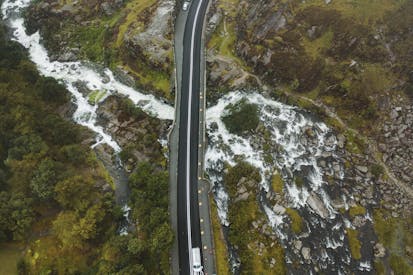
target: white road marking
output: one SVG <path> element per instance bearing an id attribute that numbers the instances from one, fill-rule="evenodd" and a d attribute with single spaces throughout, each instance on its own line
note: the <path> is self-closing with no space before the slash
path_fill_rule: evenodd
<path id="1" fill-rule="evenodd" d="M 193 270 L 192 268 L 193 264 L 192 253 L 192 243 L 191 228 L 190 205 L 190 150 L 191 118 L 191 103 L 192 101 L 193 71 L 194 43 L 195 31 L 198 19 L 199 11 L 203 0 L 199 0 L 198 4 L 194 19 L 194 22 L 192 30 L 191 40 L 190 63 L 189 87 L 188 110 L 188 114 L 187 121 L 188 125 L 187 130 L 187 170 L 186 168 L 187 176 L 187 180 L 186 184 L 187 190 L 187 219 L 188 241 L 188 249 L 190 269 L 190 274 L 193 274 Z"/>

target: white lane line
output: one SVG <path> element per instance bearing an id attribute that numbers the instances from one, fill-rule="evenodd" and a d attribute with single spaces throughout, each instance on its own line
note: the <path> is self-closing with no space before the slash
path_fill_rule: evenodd
<path id="1" fill-rule="evenodd" d="M 186 168 L 187 176 L 187 185 L 186 183 L 187 191 L 187 222 L 188 238 L 189 266 L 190 270 L 190 274 L 193 274 L 192 263 L 193 262 L 192 255 L 192 247 L 191 228 L 190 205 L 190 145 L 191 123 L 191 103 L 192 101 L 193 71 L 194 43 L 195 30 L 197 25 L 198 17 L 201 4 L 203 0 L 199 0 L 198 4 L 194 19 L 191 38 L 190 66 L 189 85 L 188 111 L 188 116 L 187 121 L 188 125 L 187 130 L 187 170 Z"/>

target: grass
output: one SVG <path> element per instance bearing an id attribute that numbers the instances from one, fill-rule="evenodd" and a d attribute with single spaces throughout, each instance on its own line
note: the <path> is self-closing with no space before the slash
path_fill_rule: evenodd
<path id="1" fill-rule="evenodd" d="M 304 224 L 303 225 L 303 220 L 298 211 L 294 209 L 290 208 L 286 208 L 286 212 L 289 216 L 291 219 L 291 225 L 292 231 L 296 234 L 298 234 L 302 232 Z"/>
<path id="2" fill-rule="evenodd" d="M 228 234 L 229 242 L 238 247 L 237 252 L 242 263 L 241 268 L 243 274 L 269 274 L 271 259 L 275 259 L 277 265 L 273 266 L 275 274 L 285 274 L 284 255 L 284 251 L 277 240 L 273 240 L 259 231 L 261 226 L 257 230 L 251 223 L 266 220 L 264 213 L 260 210 L 257 198 L 258 188 L 249 188 L 249 192 L 253 194 L 248 197 L 248 199 L 229 204 L 228 214 L 230 225 Z M 260 181 L 260 177 L 255 168 L 246 163 L 240 162 L 235 166 L 229 168 L 224 178 L 224 182 L 232 201 L 236 195 L 237 184 L 242 177 L 252 180 L 257 183 Z M 259 247 L 260 242 L 264 247 Z"/>
<path id="3" fill-rule="evenodd" d="M 142 87 L 151 89 L 152 88 L 162 92 L 162 94 L 165 98 L 169 99 L 171 98 L 170 89 L 170 78 L 169 74 L 167 74 L 159 70 L 157 71 L 150 68 L 142 68 L 138 69 L 132 68 L 127 65 L 122 65 L 123 69 L 129 72 L 138 78 L 138 82 Z"/>
<path id="4" fill-rule="evenodd" d="M 380 243 L 382 243 L 385 247 L 389 256 L 388 261 L 392 270 L 393 270 L 394 274 L 413 274 L 413 260 L 406 252 L 407 247 L 413 248 L 413 219 L 409 218 L 401 219 L 392 217 L 389 212 L 383 209 L 377 209 L 373 212 L 374 228 Z M 386 258 L 381 261 L 375 262 L 378 266 L 382 265 Z"/>
<path id="5" fill-rule="evenodd" d="M 358 238 L 358 231 L 350 228 L 349 228 L 347 229 L 346 229 L 349 242 L 350 249 L 352 257 L 352 258 L 357 260 L 361 259 L 361 253 L 360 248 L 361 250 L 361 244 Z"/>
<path id="6" fill-rule="evenodd" d="M 226 275 L 230 274 L 229 270 L 228 257 L 228 253 L 225 241 L 221 229 L 221 225 L 217 213 L 217 207 L 214 200 L 210 198 L 211 212 L 211 217 L 212 225 L 214 240 L 215 252 L 215 261 L 217 272 L 217 274 L 221 274 Z"/>
<path id="7" fill-rule="evenodd" d="M 279 174 L 278 172 L 274 174 L 272 178 L 272 187 L 274 191 L 275 192 L 281 194 L 283 193 L 284 187 L 284 183 L 280 173 Z"/>
<path id="8" fill-rule="evenodd" d="M 128 3 L 125 9 L 125 12 L 127 15 L 124 22 L 119 26 L 116 42 L 116 46 L 118 47 L 122 44 L 125 34 L 129 27 L 133 24 L 134 28 L 134 32 L 137 33 L 143 29 L 144 25 L 141 21 L 137 20 L 143 10 L 151 6 L 157 2 L 154 0 L 133 0 Z"/>
<path id="9" fill-rule="evenodd" d="M 321 53 L 330 47 L 332 42 L 334 33 L 330 30 L 330 31 L 325 32 L 322 36 L 312 41 L 308 39 L 303 39 L 303 45 L 306 51 L 310 56 L 314 58 L 318 57 Z"/>
<path id="10" fill-rule="evenodd" d="M 349 213 L 350 217 L 354 217 L 358 215 L 364 215 L 366 214 L 366 210 L 363 206 L 359 205 L 356 205 L 354 206 L 349 209 Z"/>
<path id="11" fill-rule="evenodd" d="M 225 11 L 225 15 L 223 15 L 223 19 L 217 27 L 210 39 L 207 46 L 210 49 L 215 48 L 220 56 L 224 56 L 231 59 L 238 65 L 245 70 L 249 71 L 244 61 L 235 54 L 234 51 L 236 39 L 236 32 L 235 28 L 236 24 L 236 18 L 238 11 L 239 0 L 220 0 L 218 3 L 218 7 Z"/>
<path id="12" fill-rule="evenodd" d="M 17 274 L 17 264 L 18 260 L 22 257 L 22 253 L 23 247 L 21 243 L 9 242 L 7 243 L 1 243 L 0 246 L 0 274 Z"/>
<path id="13" fill-rule="evenodd" d="M 106 95 L 106 92 L 104 91 L 94 90 L 96 91 L 92 91 L 88 96 L 88 102 L 93 105 L 100 102 L 102 98 Z"/>
<path id="14" fill-rule="evenodd" d="M 413 274 L 413 268 L 407 262 L 405 258 L 397 255 L 391 255 L 390 258 L 390 266 L 392 269 L 395 275 L 402 275 L 409 274 Z"/>
<path id="15" fill-rule="evenodd" d="M 401 6 L 403 2 L 408 1 L 406 0 L 397 1 L 391 0 L 364 0 L 360 1 L 356 0 L 338 1 L 333 1 L 327 6 L 325 4 L 325 0 L 313 0 L 301 5 L 300 8 L 317 5 L 316 6 L 331 7 L 329 8 L 334 9 L 339 11 L 346 16 L 352 18 L 358 22 L 366 25 L 370 24 L 374 24 L 380 21 L 384 17 L 387 12 L 395 10 Z"/>

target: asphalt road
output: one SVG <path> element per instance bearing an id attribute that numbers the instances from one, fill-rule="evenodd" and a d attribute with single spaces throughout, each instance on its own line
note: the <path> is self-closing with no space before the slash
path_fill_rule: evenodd
<path id="1" fill-rule="evenodd" d="M 177 198 L 178 232 L 179 262 L 180 274 L 192 274 L 192 255 L 191 251 L 192 247 L 198 247 L 202 249 L 199 214 L 198 199 L 198 165 L 199 115 L 199 97 L 201 89 L 200 85 L 201 71 L 201 54 L 202 32 L 204 19 L 208 4 L 208 0 L 192 0 L 189 8 L 188 13 L 183 42 L 183 61 L 180 112 L 179 133 Z"/>

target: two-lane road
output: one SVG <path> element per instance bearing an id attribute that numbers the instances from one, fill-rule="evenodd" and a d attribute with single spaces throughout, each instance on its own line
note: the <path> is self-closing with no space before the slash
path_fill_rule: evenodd
<path id="1" fill-rule="evenodd" d="M 192 0 L 188 12 L 183 42 L 182 84 L 181 89 L 179 132 L 178 173 L 177 199 L 178 231 L 179 263 L 180 274 L 192 274 L 192 247 L 198 247 L 202 249 L 199 214 L 198 199 L 198 154 L 199 128 L 200 124 L 199 119 L 199 100 L 201 89 L 200 85 L 201 75 L 201 49 L 203 25 L 208 4 L 208 0 Z"/>

